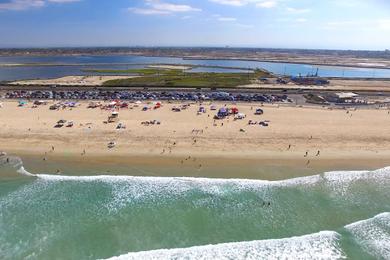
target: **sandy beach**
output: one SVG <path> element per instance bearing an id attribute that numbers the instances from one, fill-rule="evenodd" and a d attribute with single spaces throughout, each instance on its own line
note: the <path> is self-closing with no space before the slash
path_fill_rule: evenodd
<path id="1" fill-rule="evenodd" d="M 11 84 L 16 85 L 57 85 L 66 86 L 70 85 L 75 86 L 90 86 L 103 85 L 103 83 L 110 80 L 123 79 L 133 78 L 136 76 L 67 76 L 65 77 L 58 78 L 52 79 L 30 80 L 16 81 L 11 83 Z"/>
<path id="2" fill-rule="evenodd" d="M 146 67 L 149 68 L 164 69 L 171 70 L 188 70 L 192 68 L 191 66 L 174 65 L 150 65 Z"/>
<path id="3" fill-rule="evenodd" d="M 114 161 L 143 164 L 164 163 L 172 166 L 185 165 L 199 169 L 208 165 L 219 165 L 222 161 L 228 165 L 238 161 L 242 164 L 283 161 L 287 164 L 298 165 L 303 168 L 317 165 L 323 168 L 337 162 L 341 166 L 361 164 L 361 168 L 390 166 L 390 115 L 388 110 L 365 109 L 353 110 L 332 109 L 319 107 L 299 107 L 276 105 L 266 105 L 262 107 L 254 103 L 227 104 L 227 107 L 237 107 L 241 113 L 246 114 L 246 119 L 234 120 L 233 116 L 220 120 L 212 119 L 217 111 L 210 111 L 210 103 L 203 103 L 207 113 L 196 114 L 200 105 L 193 103 L 186 109 L 179 112 L 173 112 L 171 108 L 180 106 L 185 103 L 163 103 L 161 108 L 153 109 L 153 104 L 130 104 L 129 108 L 119 109 L 119 120 L 114 123 L 104 123 L 113 110 L 90 109 L 87 102 L 78 103 L 76 107 L 56 110 L 48 110 L 53 101 L 34 109 L 31 102 L 23 107 L 18 107 L 17 101 L 3 101 L 3 106 L 0 110 L 1 123 L 0 134 L 0 150 L 15 154 L 33 155 L 45 160 L 50 157 L 61 156 L 79 158 L 94 158 L 103 162 L 110 161 L 115 157 Z M 56 122 L 62 119 L 73 122 L 73 127 L 55 128 Z M 258 125 L 248 125 L 249 120 L 256 122 L 269 121 L 268 127 Z M 141 122 L 159 120 L 159 125 L 155 124 L 146 126 Z M 254 115 L 255 109 L 260 107 L 264 110 L 264 115 Z M 126 129 L 115 129 L 119 123 L 125 125 Z M 214 103 L 218 107 L 224 107 L 224 103 Z M 109 142 L 113 142 L 115 147 L 108 148 Z M 150 107 L 147 111 L 141 111 L 144 106 Z"/>

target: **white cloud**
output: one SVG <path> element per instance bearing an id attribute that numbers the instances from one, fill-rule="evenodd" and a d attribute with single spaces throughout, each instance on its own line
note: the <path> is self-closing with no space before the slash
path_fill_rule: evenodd
<path id="1" fill-rule="evenodd" d="M 278 4 L 278 2 L 276 1 L 263 1 L 265 2 L 260 2 L 256 4 L 257 7 L 262 8 L 273 8 L 277 6 Z"/>
<path id="2" fill-rule="evenodd" d="M 219 21 L 224 22 L 230 22 L 237 21 L 237 18 L 231 17 L 226 17 L 219 14 L 213 14 L 212 17 Z"/>
<path id="3" fill-rule="evenodd" d="M 279 1 L 283 1 L 281 0 L 209 0 L 209 1 L 220 4 L 234 6 L 240 7 L 238 6 L 244 6 L 248 4 L 254 3 L 255 4 L 259 6 L 257 7 L 262 7 L 266 8 L 275 7 L 278 3 Z"/>
<path id="4" fill-rule="evenodd" d="M 176 13 L 191 12 L 203 11 L 201 9 L 190 6 L 189 5 L 177 4 L 170 3 L 157 0 L 146 0 L 146 3 L 145 3 L 147 7 L 143 8 L 128 8 L 128 10 L 132 12 L 137 14 L 150 15 L 160 15 Z"/>
<path id="5" fill-rule="evenodd" d="M 378 27 L 383 30 L 390 30 L 390 19 L 382 19 L 384 20 L 380 20 L 376 21 L 378 22 Z"/>
<path id="6" fill-rule="evenodd" d="M 79 0 L 48 0 L 48 2 L 59 3 L 68 3 L 81 1 Z"/>
<path id="7" fill-rule="evenodd" d="M 295 20 L 297 21 L 295 22 L 303 23 L 307 22 L 307 19 L 305 18 L 299 18 Z"/>
<path id="8" fill-rule="evenodd" d="M 235 23 L 235 25 L 241 28 L 248 29 L 254 28 L 255 26 L 251 24 L 245 24 L 239 23 Z"/>
<path id="9" fill-rule="evenodd" d="M 379 19 L 375 20 L 352 20 L 336 21 L 332 21 L 327 23 L 322 27 L 329 30 L 347 30 L 359 28 L 359 30 L 369 30 L 390 31 L 390 19 Z"/>
<path id="10" fill-rule="evenodd" d="M 217 21 L 228 22 L 237 21 L 237 18 L 231 17 L 221 17 L 217 18 L 219 20 Z"/>
<path id="11" fill-rule="evenodd" d="M 45 6 L 48 2 L 55 3 L 64 3 L 77 2 L 82 0 L 9 0 L 8 2 L 0 3 L 0 10 L 12 10 L 16 11 L 29 9 L 32 8 L 36 8 Z"/>
<path id="12" fill-rule="evenodd" d="M 311 9 L 306 9 L 308 8 L 302 9 L 290 7 L 287 7 L 287 11 L 291 13 L 297 14 L 301 14 L 311 12 Z"/>
<path id="13" fill-rule="evenodd" d="M 246 5 L 248 1 L 244 0 L 211 0 L 209 1 L 217 3 L 219 4 L 235 6 L 241 6 Z"/>
<path id="14" fill-rule="evenodd" d="M 8 2 L 2 3 L 0 3 L 0 10 L 22 10 L 34 7 L 40 7 L 45 5 L 45 1 L 41 0 L 13 0 Z"/>

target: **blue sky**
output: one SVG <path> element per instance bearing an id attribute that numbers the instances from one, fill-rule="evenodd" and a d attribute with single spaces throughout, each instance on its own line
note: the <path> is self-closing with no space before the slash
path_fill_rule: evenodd
<path id="1" fill-rule="evenodd" d="M 17 47 L 94 46 L 225 46 L 289 48 L 355 49 L 390 49 L 390 1 L 386 0 L 8 0 L 7 0 L 0 0 L 0 47 Z"/>

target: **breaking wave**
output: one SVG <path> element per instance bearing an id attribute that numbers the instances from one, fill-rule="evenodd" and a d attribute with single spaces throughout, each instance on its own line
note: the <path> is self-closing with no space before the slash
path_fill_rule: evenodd
<path id="1" fill-rule="evenodd" d="M 104 175 L 98 176 L 72 176 L 33 174 L 25 170 L 21 159 L 14 157 L 7 161 L 0 157 L 0 165 L 11 166 L 19 175 L 27 178 L 28 182 L 0 197 L 0 247 L 0 257 L 10 259 L 24 256 L 39 249 L 38 258 L 44 259 L 46 251 L 53 247 L 53 241 L 65 241 L 76 248 L 77 234 L 69 231 L 69 227 L 77 226 L 82 230 L 89 225 L 86 230 L 101 231 L 100 236 L 121 242 L 112 246 L 112 252 L 104 256 L 86 251 L 84 244 L 75 258 L 106 258 L 113 255 L 121 255 L 110 259 L 339 259 L 348 258 L 348 250 L 344 250 L 343 241 L 345 234 L 349 234 L 359 248 L 376 258 L 390 259 L 390 213 L 382 213 L 373 218 L 347 224 L 383 212 L 390 211 L 390 167 L 369 171 L 334 171 L 311 176 L 278 181 L 176 177 L 141 177 Z M 36 223 L 28 227 L 31 235 L 25 235 L 26 230 L 19 225 L 33 219 Z M 186 240 L 195 227 L 199 228 L 200 223 L 204 226 L 191 241 Z M 15 241 L 7 239 L 15 234 L 24 237 Z M 328 223 L 336 211 L 338 217 Z M 110 229 L 117 225 L 115 232 Z M 14 212 L 24 212 L 15 216 Z M 227 243 L 231 241 L 249 241 Z M 365 208 L 364 213 L 358 208 Z M 193 215 L 200 217 L 199 221 Z"/>
<path id="2" fill-rule="evenodd" d="M 147 260 L 158 259 L 260 259 L 346 259 L 347 257 L 340 244 L 341 235 L 334 231 L 324 231 L 314 234 L 297 237 L 244 242 L 227 243 L 214 245 L 199 246 L 187 248 L 166 249 L 136 252 L 133 252 L 109 258 L 109 260 L 122 260 L 143 259 Z M 359 221 L 345 226 L 344 228 L 351 233 L 355 241 L 370 255 L 378 259 L 390 259 L 390 213 L 386 212 L 366 220 Z"/>
<path id="3" fill-rule="evenodd" d="M 340 236 L 337 232 L 328 231 L 324 231 L 315 234 L 298 237 L 257 241 L 229 243 L 194 247 L 179 249 L 166 249 L 131 253 L 108 259 L 113 260 L 120 260 L 143 259 L 147 260 L 156 259 L 247 259 L 335 259 L 344 259 L 345 256 L 339 244 Z"/>
<path id="4" fill-rule="evenodd" d="M 387 213 L 383 213 L 369 219 L 356 222 L 349 225 L 345 226 L 345 229 L 351 233 L 355 239 L 358 244 L 368 253 L 374 256 L 379 259 L 390 259 L 390 214 L 388 211 Z"/>

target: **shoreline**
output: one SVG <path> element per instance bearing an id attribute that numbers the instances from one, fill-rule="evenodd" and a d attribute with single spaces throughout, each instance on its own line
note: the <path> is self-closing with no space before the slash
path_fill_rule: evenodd
<path id="1" fill-rule="evenodd" d="M 135 154 L 130 155 L 120 154 L 111 155 L 103 154 L 91 154 L 81 157 L 77 153 L 49 154 L 42 161 L 42 156 L 32 151 L 14 151 L 10 150 L 7 156 L 13 156 L 21 158 L 25 169 L 34 174 L 46 174 L 72 176 L 98 176 L 102 175 L 123 176 L 162 177 L 182 177 L 259 180 L 276 181 L 309 176 L 336 171 L 361 171 L 382 169 L 390 166 L 389 156 L 376 157 L 365 154 L 356 156 L 324 158 L 312 161 L 311 165 L 306 165 L 306 161 L 301 158 L 280 158 L 271 157 L 252 158 L 232 156 L 213 157 L 192 155 L 192 158 L 196 158 L 196 162 L 190 161 L 180 164 L 184 157 L 177 155 L 170 157 L 163 157 L 155 155 Z M 201 162 L 204 166 L 200 170 L 197 164 Z"/>

